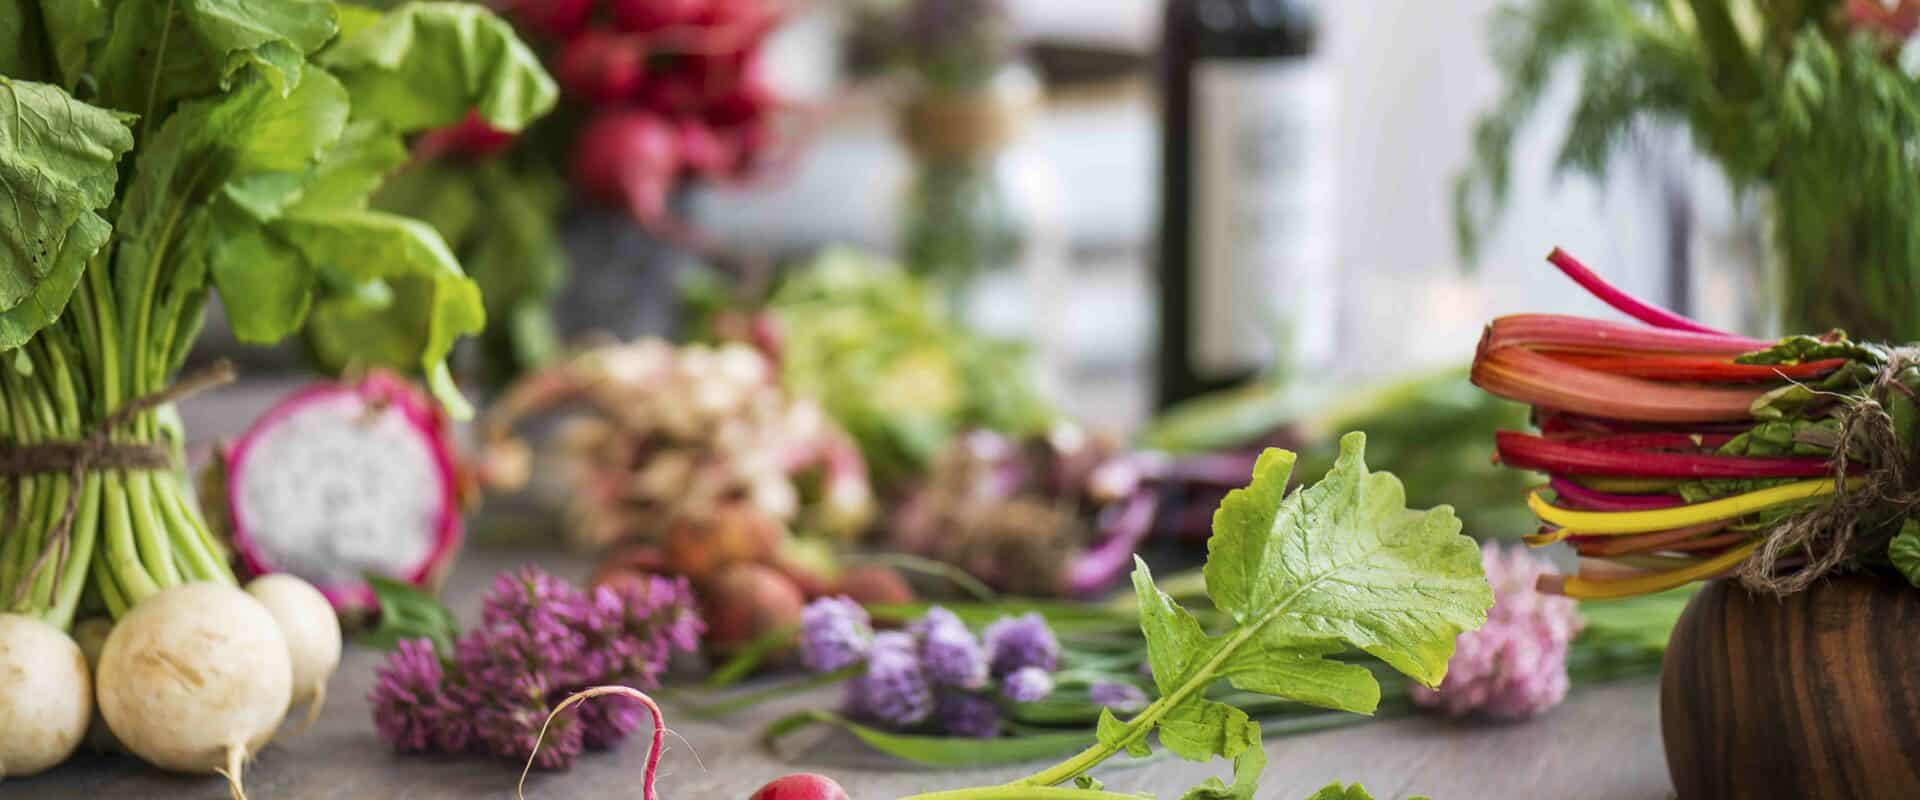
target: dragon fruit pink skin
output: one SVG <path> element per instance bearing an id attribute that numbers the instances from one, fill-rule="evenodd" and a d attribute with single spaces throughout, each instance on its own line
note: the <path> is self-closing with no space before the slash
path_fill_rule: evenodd
<path id="1" fill-rule="evenodd" d="M 450 568 L 464 536 L 459 472 L 444 420 L 435 405 L 408 381 L 390 372 L 374 369 L 355 383 L 320 382 L 293 393 L 268 411 L 223 451 L 225 503 L 233 547 L 248 575 L 288 572 L 310 581 L 342 613 L 363 613 L 376 607 L 373 591 L 359 576 L 370 569 L 422 587 L 436 583 Z M 398 502 L 407 513 L 367 522 L 367 514 L 385 515 Z M 318 514 L 286 514 L 289 505 Z M 377 541 L 364 539 L 369 533 L 387 536 Z M 343 552 L 358 541 L 358 552 Z"/>

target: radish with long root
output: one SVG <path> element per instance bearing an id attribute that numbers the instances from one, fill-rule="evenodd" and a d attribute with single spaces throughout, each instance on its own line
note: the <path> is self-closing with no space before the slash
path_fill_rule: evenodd
<path id="1" fill-rule="evenodd" d="M 240 772 L 244 761 L 270 740 L 287 712 L 292 696 L 293 673 L 287 641 L 270 610 L 238 587 L 202 581 L 169 589 L 148 598 L 119 620 L 105 642 L 96 676 L 100 711 L 118 740 L 134 754 L 163 769 L 187 773 L 218 773 L 226 776 L 235 799 L 244 798 Z"/>
<path id="2" fill-rule="evenodd" d="M 65 760 L 84 738 L 92 711 L 92 688 L 86 662 L 79 646 L 67 635 L 46 622 L 22 615 L 0 614 L 0 777 L 18 777 L 36 774 Z"/>
<path id="3" fill-rule="evenodd" d="M 322 593 L 301 579 L 288 574 L 272 574 L 255 579 L 247 585 L 246 591 L 262 604 L 274 618 L 287 642 L 292 673 L 292 704 L 307 706 L 306 718 L 295 733 L 303 732 L 316 721 L 325 704 L 327 683 L 339 665 L 343 646 L 341 628 L 333 607 Z"/>
<path id="4" fill-rule="evenodd" d="M 545 720 L 521 775 L 516 790 L 517 800 L 525 800 L 524 788 L 527 777 L 532 768 L 548 729 L 556 717 L 571 706 L 593 698 L 608 695 L 618 695 L 630 698 L 642 704 L 651 716 L 654 727 L 642 779 L 642 800 L 659 800 L 655 785 L 660 760 L 663 754 L 667 730 L 662 711 L 647 694 L 627 686 L 606 685 L 588 688 L 570 695 L 554 707 Z"/>

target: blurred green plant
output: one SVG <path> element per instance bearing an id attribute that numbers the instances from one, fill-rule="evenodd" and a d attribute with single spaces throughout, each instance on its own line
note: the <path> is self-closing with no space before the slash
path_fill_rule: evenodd
<path id="1" fill-rule="evenodd" d="M 1514 142 L 1563 62 L 1578 66 L 1580 89 L 1557 160 L 1558 169 L 1600 176 L 1646 125 L 1686 130 L 1695 147 L 1719 164 L 1740 198 L 1762 189 L 1769 205 L 1773 244 L 1784 266 L 1783 321 L 1790 332 L 1844 327 L 1865 340 L 1920 340 L 1920 237 L 1912 223 L 1920 209 L 1920 82 L 1900 55 L 1920 19 L 1920 2 L 1901 0 L 1891 7 L 1876 0 L 1516 0 L 1498 10 L 1491 28 L 1495 62 L 1506 77 L 1506 94 L 1474 129 L 1472 162 L 1455 185 L 1456 228 L 1462 251 L 1470 260 L 1507 203 Z"/>

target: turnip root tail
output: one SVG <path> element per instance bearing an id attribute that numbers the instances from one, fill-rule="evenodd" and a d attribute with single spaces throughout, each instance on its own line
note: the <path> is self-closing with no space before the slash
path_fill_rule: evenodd
<path id="1" fill-rule="evenodd" d="M 323 681 L 314 687 L 313 694 L 308 703 L 304 719 L 292 730 L 275 737 L 276 740 L 290 739 L 299 737 L 312 728 L 317 722 L 324 708 L 327 698 L 327 684 Z"/>
<path id="2" fill-rule="evenodd" d="M 524 786 L 547 730 L 554 718 L 571 706 L 589 699 L 610 694 L 617 694 L 637 700 L 646 708 L 652 717 L 654 729 L 643 777 L 642 800 L 659 800 L 654 786 L 657 771 L 664 749 L 664 738 L 667 731 L 662 712 L 654 701 L 646 694 L 630 687 L 618 685 L 607 685 L 587 688 L 568 697 L 554 707 L 544 722 L 523 771 L 516 789 L 517 800 L 525 800 Z"/>
<path id="3" fill-rule="evenodd" d="M 249 756 L 243 744 L 229 745 L 227 752 L 227 767 L 214 770 L 227 780 L 230 792 L 231 800 L 247 800 L 242 779 L 244 763 Z"/>

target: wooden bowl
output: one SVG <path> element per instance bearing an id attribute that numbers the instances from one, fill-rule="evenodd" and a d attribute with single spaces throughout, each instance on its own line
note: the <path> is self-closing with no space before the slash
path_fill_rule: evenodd
<path id="1" fill-rule="evenodd" d="M 1920 591 L 1899 580 L 1869 576 L 1851 576 L 1823 581 L 1808 590 L 1783 599 L 1753 595 L 1730 581 L 1713 581 L 1694 597 L 1675 627 L 1663 667 L 1660 717 L 1670 773 L 1680 800 L 1851 798 L 1920 798 Z"/>

